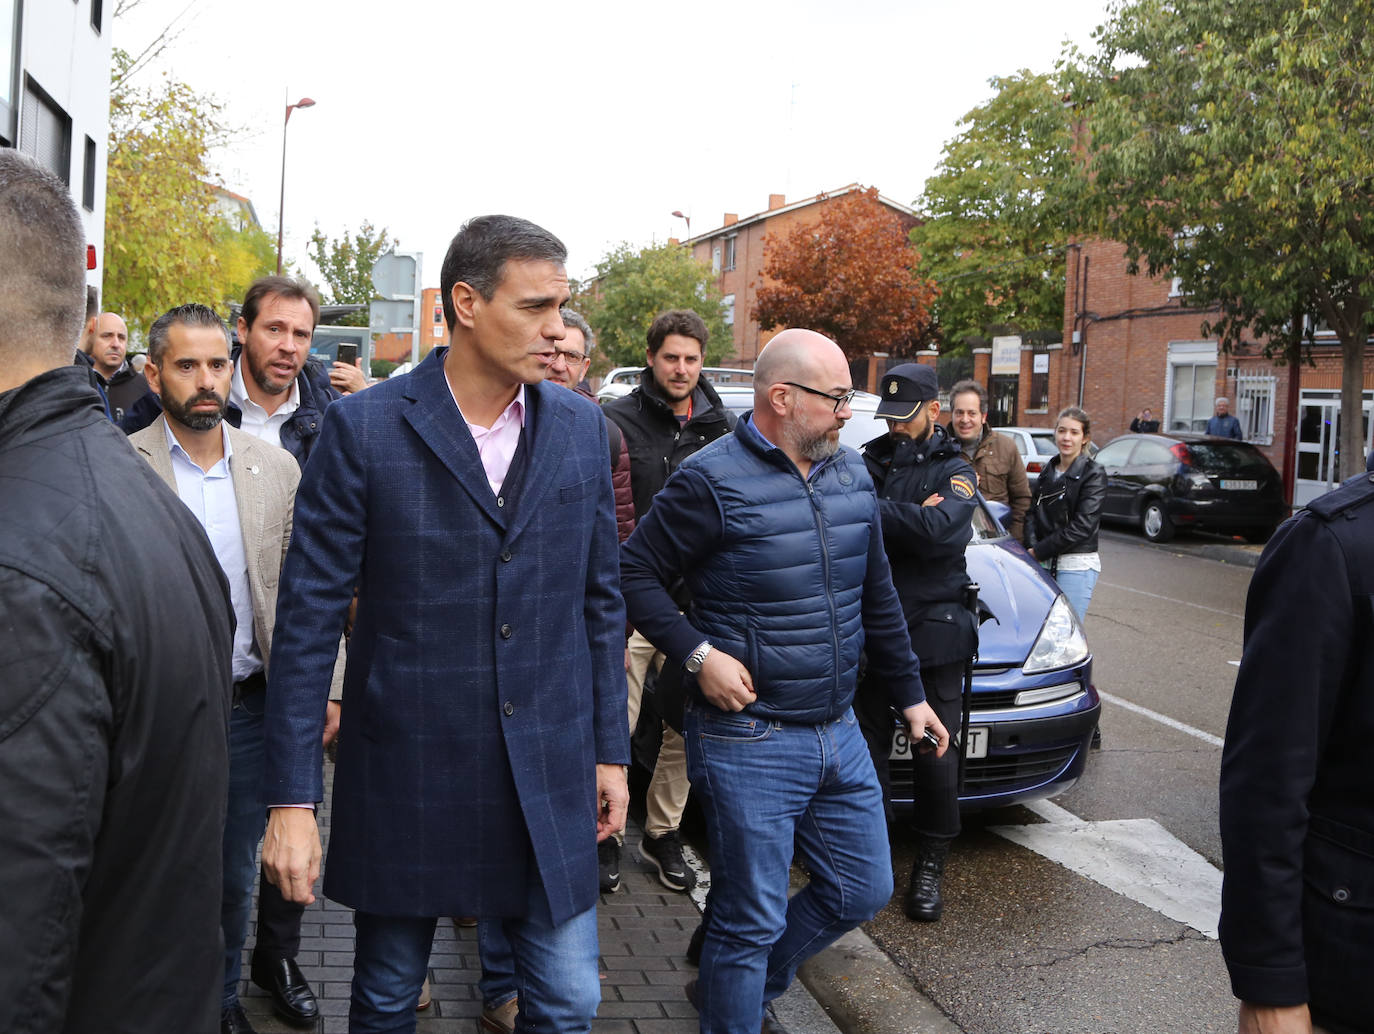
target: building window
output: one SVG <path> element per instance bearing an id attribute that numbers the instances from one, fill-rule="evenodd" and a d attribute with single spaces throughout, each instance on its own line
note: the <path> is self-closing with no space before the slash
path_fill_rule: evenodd
<path id="1" fill-rule="evenodd" d="M 1208 419 L 1213 415 L 1216 393 L 1217 351 L 1215 342 L 1185 342 L 1169 344 L 1165 429 L 1169 431 L 1205 431 Z"/>
<path id="2" fill-rule="evenodd" d="M 727 272 L 736 269 L 736 245 L 737 235 L 732 234 L 726 237 L 724 243 L 724 260 L 723 267 Z"/>
<path id="3" fill-rule="evenodd" d="M 733 326 L 735 319 L 735 294 L 728 294 L 722 299 L 723 315 L 723 322 L 728 326 Z"/>
<path id="4" fill-rule="evenodd" d="M 716 244 L 712 250 L 712 271 L 713 275 L 717 275 L 721 272 L 722 258 L 722 248 L 720 244 Z"/>
<path id="5" fill-rule="evenodd" d="M 85 136 L 82 199 L 84 208 L 89 211 L 94 211 L 95 207 L 96 181 L 96 158 L 97 150 L 95 140 Z"/>
<path id="6" fill-rule="evenodd" d="M 32 79 L 26 77 L 25 93 L 21 111 L 19 150 L 31 156 L 46 168 L 58 175 L 64 183 L 70 185 L 71 146 L 71 119 Z"/>
<path id="7" fill-rule="evenodd" d="M 102 0 L 92 0 L 91 7 L 91 24 L 95 32 L 99 35 L 102 31 L 103 15 L 103 4 Z"/>
<path id="8" fill-rule="evenodd" d="M 1275 397 L 1277 381 L 1276 376 L 1259 374 L 1237 374 L 1237 416 L 1242 427 L 1244 440 L 1259 445 L 1269 445 L 1273 443 Z"/>

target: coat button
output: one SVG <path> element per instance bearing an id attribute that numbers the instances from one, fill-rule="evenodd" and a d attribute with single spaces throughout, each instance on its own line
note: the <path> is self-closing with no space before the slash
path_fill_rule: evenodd
<path id="1" fill-rule="evenodd" d="M 497 497 L 497 500 L 496 500 L 498 507 L 504 507 L 504 497 Z"/>
<path id="2" fill-rule="evenodd" d="M 1332 897 L 1335 901 L 1343 904 L 1349 901 L 1351 895 L 1349 889 L 1345 887 L 1339 887 L 1334 890 Z"/>
<path id="3" fill-rule="evenodd" d="M 513 704 L 508 700 L 504 705 L 503 709 L 505 716 L 512 716 L 514 712 Z"/>
<path id="4" fill-rule="evenodd" d="M 508 550 L 503 550 L 500 555 L 501 561 L 506 562 L 510 562 L 512 558 L 512 553 Z"/>
<path id="5" fill-rule="evenodd" d="M 501 638 L 508 640 L 513 636 L 513 630 L 509 624 L 503 624 L 499 630 Z"/>

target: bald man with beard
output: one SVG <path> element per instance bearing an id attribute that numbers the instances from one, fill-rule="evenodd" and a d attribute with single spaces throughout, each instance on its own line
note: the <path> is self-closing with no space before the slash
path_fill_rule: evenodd
<path id="1" fill-rule="evenodd" d="M 760 1029 L 768 1003 L 787 988 L 800 963 L 878 912 L 894 889 L 881 791 L 852 708 L 861 651 L 918 743 L 930 729 L 943 755 L 949 736 L 927 702 L 883 546 L 878 502 L 864 462 L 838 439 L 854 393 L 846 357 L 834 342 L 810 330 L 784 330 L 765 347 L 755 368 L 755 409 L 727 435 L 682 462 L 622 550 L 622 588 L 632 622 L 689 680 L 685 735 L 692 788 L 702 797 L 715 871 L 698 978 L 686 987 L 705 1034 Z M 794 842 L 812 879 L 806 888 L 787 899 Z M 670 590 L 680 578 L 688 586 L 693 604 L 681 615 Z"/>

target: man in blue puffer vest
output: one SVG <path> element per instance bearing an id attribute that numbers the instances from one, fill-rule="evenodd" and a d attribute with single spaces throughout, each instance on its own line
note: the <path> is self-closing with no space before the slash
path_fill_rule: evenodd
<path id="1" fill-rule="evenodd" d="M 775 336 L 756 362 L 754 413 L 739 420 L 736 430 L 683 461 L 622 549 L 622 589 L 634 626 L 692 677 L 685 724 L 690 782 L 702 799 L 712 850 L 713 883 L 698 980 L 687 985 L 705 1034 L 759 1030 L 767 1003 L 784 992 L 801 962 L 875 914 L 891 897 L 893 882 L 881 791 L 852 707 L 861 651 L 909 725 L 913 743 L 931 729 L 943 755 L 949 736 L 926 700 L 883 545 L 877 499 L 863 460 L 837 440 L 854 394 L 848 364 L 838 345 L 818 333 L 793 329 Z M 812 878 L 807 888 L 787 900 L 794 841 Z M 681 615 L 668 588 L 683 578 L 693 602 Z"/>

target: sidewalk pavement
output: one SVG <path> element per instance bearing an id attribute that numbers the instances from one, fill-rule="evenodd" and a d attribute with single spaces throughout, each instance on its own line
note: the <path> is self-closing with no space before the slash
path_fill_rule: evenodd
<path id="1" fill-rule="evenodd" d="M 711 877 L 704 864 L 688 849 L 701 883 L 692 896 L 667 890 L 659 881 L 656 869 L 638 855 L 641 826 L 631 819 L 622 853 L 622 890 L 603 896 L 598 906 L 603 998 L 592 1034 L 695 1034 L 699 1028 L 695 1011 L 687 1001 L 682 987 L 697 974 L 684 955 Z M 803 966 L 801 977 L 774 1006 L 779 1022 L 789 1034 L 940 1034 L 958 1031 L 911 984 L 898 967 L 859 930 Z M 345 1034 L 352 974 L 353 930 L 351 909 L 320 897 L 305 911 L 298 964 L 316 992 L 322 1018 L 313 1030 L 327 1034 Z M 445 918 L 438 924 L 429 965 L 433 1005 L 417 1017 L 417 1034 L 477 1033 L 482 1004 L 476 988 L 480 972 L 475 928 L 459 928 Z M 298 1030 L 273 1015 L 267 994 L 248 981 L 249 949 L 245 949 L 241 1003 L 259 1034 L 287 1034 Z M 331 802 L 328 797 L 319 810 L 321 833 L 327 838 Z M 326 763 L 326 787 L 332 787 L 332 766 Z"/>

